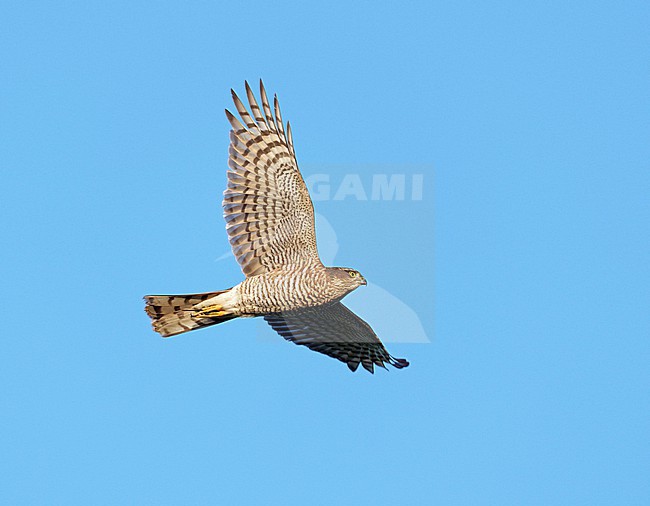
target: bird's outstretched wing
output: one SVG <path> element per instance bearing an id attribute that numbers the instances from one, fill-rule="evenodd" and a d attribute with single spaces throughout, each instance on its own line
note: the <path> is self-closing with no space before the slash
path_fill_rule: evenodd
<path id="1" fill-rule="evenodd" d="M 370 372 L 374 373 L 374 365 L 385 367 L 385 362 L 399 369 L 409 366 L 409 362 L 404 359 L 394 358 L 388 352 L 369 325 L 341 303 L 337 302 L 333 304 L 303 309 L 286 313 L 267 315 L 264 318 L 282 337 L 297 344 L 306 346 L 312 350 L 322 353 L 346 363 L 352 371 L 356 371 L 360 363 Z"/>
<path id="2" fill-rule="evenodd" d="M 224 193 L 223 206 L 227 230 L 232 250 L 247 278 L 289 264 L 320 263 L 316 244 L 313 205 L 306 186 L 298 169 L 289 122 L 285 133 L 277 97 L 274 97 L 274 115 L 271 109 L 263 84 L 260 80 L 261 110 L 250 87 L 246 81 L 246 91 L 252 115 L 248 111 L 235 92 L 231 90 L 235 106 L 243 123 L 226 109 L 226 114 L 231 125 L 229 155 L 228 187 Z"/>

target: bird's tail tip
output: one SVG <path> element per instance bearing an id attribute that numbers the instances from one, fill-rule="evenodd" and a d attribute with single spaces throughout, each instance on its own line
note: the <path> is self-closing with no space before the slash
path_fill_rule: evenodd
<path id="1" fill-rule="evenodd" d="M 197 304 L 227 291 L 180 295 L 148 295 L 144 297 L 146 314 L 151 318 L 152 328 L 163 337 L 169 337 L 207 326 L 225 322 L 237 316 L 224 313 L 208 314 L 204 311 L 196 311 L 193 307 Z"/>

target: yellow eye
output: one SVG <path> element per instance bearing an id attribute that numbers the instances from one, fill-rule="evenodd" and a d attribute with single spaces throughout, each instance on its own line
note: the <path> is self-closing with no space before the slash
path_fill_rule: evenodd
<path id="1" fill-rule="evenodd" d="M 349 273 L 350 277 L 354 278 L 355 277 L 359 274 L 358 273 L 354 271 L 349 271 Z"/>

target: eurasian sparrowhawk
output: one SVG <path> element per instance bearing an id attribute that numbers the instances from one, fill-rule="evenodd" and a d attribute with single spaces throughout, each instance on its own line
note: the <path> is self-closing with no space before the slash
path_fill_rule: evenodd
<path id="1" fill-rule="evenodd" d="M 374 365 L 385 367 L 385 362 L 401 369 L 409 365 L 406 360 L 392 357 L 368 324 L 339 302 L 343 297 L 367 281 L 355 269 L 324 266 L 319 258 L 316 242 L 313 205 L 297 164 L 289 122 L 285 131 L 277 98 L 272 112 L 263 84 L 260 80 L 261 109 L 247 81 L 245 86 L 250 109 L 250 113 L 233 90 L 232 97 L 242 122 L 226 109 L 226 115 L 232 127 L 230 134 L 228 184 L 224 193 L 223 206 L 227 232 L 232 250 L 246 277 L 244 281 L 227 290 L 192 295 L 145 295 L 147 314 L 152 318 L 154 330 L 165 337 L 224 322 L 234 318 L 261 316 L 285 339 L 345 362 L 353 372 L 361 365 L 370 372 L 374 372 Z"/>

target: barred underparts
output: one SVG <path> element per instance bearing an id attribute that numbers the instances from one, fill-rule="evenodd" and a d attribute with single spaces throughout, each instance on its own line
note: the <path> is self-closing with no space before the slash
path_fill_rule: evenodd
<path id="1" fill-rule="evenodd" d="M 247 81 L 245 85 L 250 113 L 233 90 L 232 97 L 241 121 L 226 109 L 226 115 L 231 125 L 228 168 L 228 185 L 224 193 L 223 206 L 226 229 L 233 252 L 247 279 L 227 290 L 189 295 L 145 295 L 147 314 L 151 317 L 154 330 L 164 338 L 241 317 L 262 317 L 285 339 L 342 361 L 354 372 L 360 365 L 372 373 L 375 366 L 385 367 L 386 363 L 400 369 L 410 365 L 406 360 L 391 357 L 370 326 L 340 302 L 343 297 L 367 282 L 354 268 L 325 267 L 320 260 L 316 244 L 313 203 L 297 165 L 290 124 L 284 128 L 278 100 L 274 97 L 272 111 L 264 86 L 260 80 L 261 109 Z"/>

